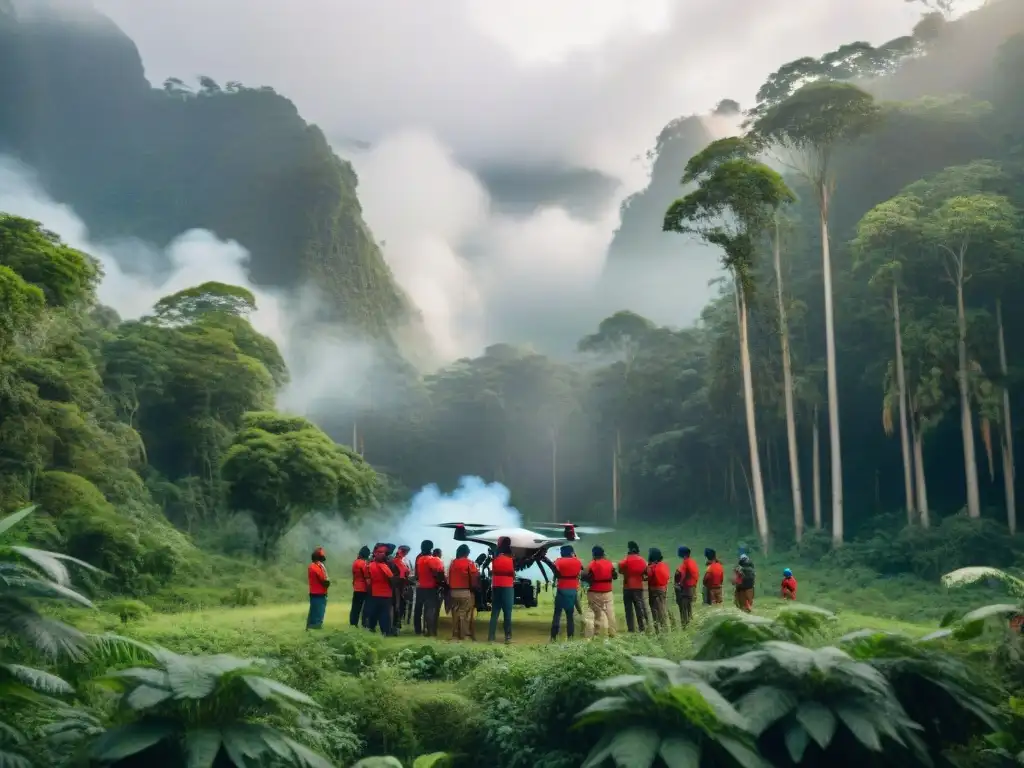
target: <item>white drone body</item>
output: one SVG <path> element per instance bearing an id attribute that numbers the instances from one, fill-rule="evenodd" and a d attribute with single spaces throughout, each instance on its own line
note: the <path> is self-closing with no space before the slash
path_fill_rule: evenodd
<path id="1" fill-rule="evenodd" d="M 550 548 L 574 543 L 580 539 L 579 533 L 596 534 L 612 531 L 608 528 L 578 527 L 571 523 L 537 526 L 540 531 L 562 532 L 562 537 L 551 537 L 539 532 L 523 528 L 502 528 L 470 523 L 444 523 L 437 527 L 453 529 L 455 541 L 469 541 L 484 545 L 491 549 L 496 549 L 499 539 L 506 537 L 510 540 L 511 548 L 516 570 L 522 570 L 534 564 L 539 564 L 547 560 L 547 553 Z"/>

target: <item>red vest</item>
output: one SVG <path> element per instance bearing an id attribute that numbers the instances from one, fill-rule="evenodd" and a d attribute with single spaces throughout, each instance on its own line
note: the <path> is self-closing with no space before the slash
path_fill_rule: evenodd
<path id="1" fill-rule="evenodd" d="M 320 562 L 311 562 L 307 570 L 310 595 L 327 595 L 327 588 L 324 582 L 327 580 L 327 574 L 325 566 Z"/>
<path id="2" fill-rule="evenodd" d="M 590 583 L 589 591 L 594 592 L 612 592 L 612 586 L 613 565 L 611 561 L 604 558 L 592 560 L 589 565 L 589 569 L 592 577 Z"/>
<path id="3" fill-rule="evenodd" d="M 649 564 L 647 572 L 648 576 L 648 585 L 649 589 L 665 589 L 669 581 L 670 573 L 667 563 L 661 562 Z"/>
<path id="4" fill-rule="evenodd" d="M 491 565 L 492 581 L 492 587 L 513 587 L 515 576 L 514 561 L 511 556 L 498 554 L 493 560 Z"/>
<path id="5" fill-rule="evenodd" d="M 619 571 L 624 578 L 623 589 L 643 589 L 643 578 L 647 565 L 643 558 L 636 554 L 628 554 L 619 564 Z"/>
<path id="6" fill-rule="evenodd" d="M 470 589 L 472 585 L 472 576 L 478 572 L 475 563 L 467 557 L 453 559 L 449 567 L 448 581 L 451 589 Z"/>
<path id="7" fill-rule="evenodd" d="M 368 577 L 367 561 L 360 559 L 356 559 L 352 565 L 353 591 L 358 593 L 361 592 L 366 592 L 368 589 L 367 583 Z"/>
<path id="8" fill-rule="evenodd" d="M 393 574 L 391 569 L 387 563 L 377 561 L 373 561 L 368 566 L 370 577 L 370 592 L 372 597 L 382 597 L 389 598 L 393 596 L 392 581 Z"/>
<path id="9" fill-rule="evenodd" d="M 415 561 L 416 578 L 419 588 L 430 589 L 438 587 L 437 579 L 437 575 L 443 573 L 444 568 L 442 562 L 437 558 L 432 555 L 425 555 L 421 554 Z"/>
<path id="10" fill-rule="evenodd" d="M 721 587 L 724 581 L 724 569 L 722 565 L 719 561 L 714 561 L 707 565 L 704 580 L 704 584 L 710 588 L 714 588 Z"/>
<path id="11" fill-rule="evenodd" d="M 579 581 L 579 576 L 583 569 L 583 565 L 579 559 L 574 557 L 560 557 L 553 563 L 557 579 L 557 589 L 570 589 L 574 590 L 578 589 Z"/>
<path id="12" fill-rule="evenodd" d="M 699 570 L 696 561 L 692 558 L 688 557 L 681 562 L 677 570 L 679 577 L 679 584 L 684 587 L 695 587 L 699 580 Z"/>

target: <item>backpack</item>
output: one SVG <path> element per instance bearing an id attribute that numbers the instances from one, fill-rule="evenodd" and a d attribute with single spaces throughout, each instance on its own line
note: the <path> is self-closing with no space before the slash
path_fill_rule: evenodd
<path id="1" fill-rule="evenodd" d="M 743 590 L 753 589 L 755 585 L 755 572 L 753 566 L 740 566 L 741 583 L 740 586 Z"/>

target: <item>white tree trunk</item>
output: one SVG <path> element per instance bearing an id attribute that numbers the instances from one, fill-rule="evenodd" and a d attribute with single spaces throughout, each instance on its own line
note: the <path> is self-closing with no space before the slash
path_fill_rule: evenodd
<path id="1" fill-rule="evenodd" d="M 917 508 L 920 524 L 923 528 L 928 528 L 930 524 L 930 519 L 927 494 L 927 487 L 923 459 L 923 436 L 911 421 L 911 427 L 913 447 L 913 457 L 916 485 L 916 498 Z"/>
<path id="2" fill-rule="evenodd" d="M 738 281 L 736 286 L 739 315 L 738 319 L 740 342 L 741 367 L 742 371 L 748 440 L 750 455 L 751 470 L 756 524 L 764 553 L 768 554 L 769 548 L 768 527 L 762 473 L 758 448 L 752 378 L 747 325 L 747 304 Z"/>
<path id="3" fill-rule="evenodd" d="M 804 517 L 794 407 L 793 387 L 787 318 L 785 306 L 781 265 L 781 247 L 779 231 L 778 216 L 776 216 L 773 251 L 776 280 L 784 381 L 784 394 L 791 487 L 793 501 L 795 538 L 798 543 L 802 540 Z"/>
<path id="4" fill-rule="evenodd" d="M 1015 534 L 1016 528 L 1015 495 L 1015 467 L 1010 402 L 1006 380 L 1008 373 L 1008 368 L 1001 308 L 1001 300 L 997 299 L 996 304 L 999 355 L 1001 373 L 1004 381 L 1003 388 L 1003 423 L 1002 446 L 1003 473 L 1008 527 L 1011 534 Z"/>
<path id="5" fill-rule="evenodd" d="M 816 530 L 821 530 L 822 523 L 821 483 L 820 450 L 819 419 L 817 406 L 814 406 L 812 429 L 812 467 L 813 499 L 813 522 Z"/>
<path id="6" fill-rule="evenodd" d="M 357 421 L 354 421 L 352 428 L 352 448 L 353 452 L 358 454 L 358 432 Z"/>
<path id="7" fill-rule="evenodd" d="M 905 496 L 905 504 L 908 526 L 914 523 L 914 504 L 913 475 L 910 444 L 908 433 L 906 385 L 903 354 L 902 349 L 901 324 L 898 288 L 894 281 L 892 289 L 892 303 L 896 357 L 897 384 L 899 391 L 899 405 L 900 435 L 904 474 Z"/>
<path id="8" fill-rule="evenodd" d="M 975 447 L 973 431 L 973 422 L 970 404 L 966 342 L 967 335 L 963 286 L 963 271 L 962 266 L 958 269 L 956 282 L 958 330 L 958 376 L 964 461 L 967 496 L 967 510 L 970 518 L 980 518 L 980 504 Z"/>
<path id="9" fill-rule="evenodd" d="M 829 423 L 832 506 L 832 540 L 834 546 L 841 546 L 844 539 L 843 485 L 838 396 L 833 309 L 834 311 L 830 254 L 828 219 L 829 203 L 829 191 L 826 184 L 822 183 L 820 192 L 821 196 L 820 215 L 826 335 L 827 390 Z"/>

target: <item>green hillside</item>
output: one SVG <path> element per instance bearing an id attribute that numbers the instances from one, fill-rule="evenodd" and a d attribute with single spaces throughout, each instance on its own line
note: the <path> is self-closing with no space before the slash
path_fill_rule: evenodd
<path id="1" fill-rule="evenodd" d="M 292 287 L 311 281 L 325 292 L 331 320 L 346 322 L 381 339 L 393 328 L 417 320 L 413 308 L 394 280 L 361 214 L 353 168 L 335 155 L 318 127 L 305 123 L 292 102 L 268 88 L 249 88 L 233 82 L 222 87 L 204 77 L 195 91 L 179 81 L 168 81 L 161 90 L 149 87 L 136 45 L 111 22 L 101 17 L 76 26 L 43 18 L 26 19 L 0 4 L 0 151 L 14 155 L 37 169 L 49 194 L 73 207 L 97 239 L 130 235 L 162 246 L 190 227 L 209 229 L 222 238 L 237 240 L 252 253 L 251 276 L 258 285 Z"/>

